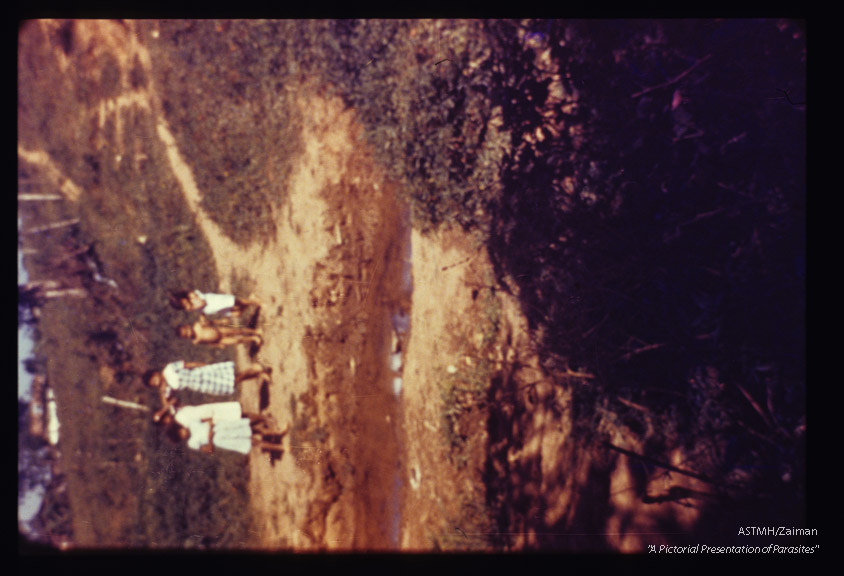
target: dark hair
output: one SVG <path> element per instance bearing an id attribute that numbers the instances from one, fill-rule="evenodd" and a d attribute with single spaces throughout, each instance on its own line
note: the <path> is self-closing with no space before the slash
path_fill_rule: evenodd
<path id="1" fill-rule="evenodd" d="M 35 375 L 39 371 L 39 367 L 38 362 L 35 358 L 30 357 L 23 360 L 23 364 L 26 371 L 30 374 Z"/>
<path id="2" fill-rule="evenodd" d="M 164 432 L 166 437 L 172 442 L 180 444 L 184 442 L 183 438 L 180 436 L 180 432 L 183 426 L 174 421 L 172 421 L 166 424 Z"/>
<path id="3" fill-rule="evenodd" d="M 169 294 L 170 303 L 172 307 L 178 310 L 185 309 L 181 302 L 181 300 L 189 298 L 191 291 L 187 290 L 174 290 Z"/>
<path id="4" fill-rule="evenodd" d="M 148 386 L 153 375 L 159 372 L 158 370 L 151 369 L 146 371 L 145 371 L 142 376 L 142 381 Z"/>

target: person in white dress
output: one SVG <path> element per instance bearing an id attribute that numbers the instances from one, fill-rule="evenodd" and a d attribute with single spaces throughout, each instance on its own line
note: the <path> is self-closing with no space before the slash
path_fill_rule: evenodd
<path id="1" fill-rule="evenodd" d="M 212 454 L 215 448 L 232 451 L 245 455 L 249 454 L 253 446 L 258 446 L 264 451 L 280 454 L 284 452 L 283 439 L 288 430 L 273 430 L 268 419 L 262 415 L 243 412 L 239 402 L 231 401 L 179 407 L 171 406 L 170 410 L 154 415 L 153 420 L 163 425 L 171 438 L 185 442 L 190 449 Z M 268 438 L 279 439 L 269 442 Z"/>

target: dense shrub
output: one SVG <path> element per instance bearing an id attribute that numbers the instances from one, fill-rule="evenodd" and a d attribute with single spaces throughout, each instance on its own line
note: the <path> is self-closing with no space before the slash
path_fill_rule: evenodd
<path id="1" fill-rule="evenodd" d="M 721 454 L 717 463 L 700 461 L 695 464 L 727 475 L 739 465 L 734 454 L 755 454 L 752 486 L 770 486 L 771 475 L 794 479 L 790 471 L 799 468 L 805 405 L 804 307 L 805 229 L 805 107 L 797 104 L 805 93 L 805 44 L 802 30 L 792 22 L 756 21 L 490 22 L 489 32 L 501 49 L 492 97 L 502 106 L 505 124 L 512 132 L 512 149 L 502 168 L 502 193 L 495 207 L 489 247 L 501 277 L 515 285 L 550 371 L 582 367 L 597 375 L 593 389 L 596 398 L 631 397 L 657 414 L 671 414 L 673 435 L 666 442 L 689 445 L 725 434 L 731 439 L 731 455 Z M 702 394 L 694 388 L 703 370 L 718 374 L 719 394 Z M 565 101 L 548 106 L 552 85 L 559 78 L 564 84 Z M 530 43 L 540 57 L 512 57 Z"/>

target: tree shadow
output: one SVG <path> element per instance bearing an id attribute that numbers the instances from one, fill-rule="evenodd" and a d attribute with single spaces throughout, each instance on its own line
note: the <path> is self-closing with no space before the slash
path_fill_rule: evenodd
<path id="1" fill-rule="evenodd" d="M 782 42 L 800 37 L 789 23 L 757 20 L 742 23 L 707 21 L 576 22 L 568 26 L 555 22 L 542 29 L 553 70 L 561 80 L 570 105 L 551 104 L 549 68 L 524 49 L 515 22 L 496 22 L 487 28 L 505 55 L 497 64 L 491 96 L 511 134 L 511 148 L 501 168 L 500 193 L 487 201 L 490 220 L 487 248 L 500 286 L 517 295 L 546 374 L 589 371 L 589 392 L 577 388 L 571 410 L 579 442 L 595 438 L 601 414 L 614 414 L 642 439 L 657 422 L 662 447 L 683 446 L 690 452 L 702 443 L 716 445 L 725 433 L 733 445 L 691 463 L 721 484 L 732 486 L 730 506 L 683 490 L 648 495 L 637 479 L 638 498 L 654 504 L 693 502 L 702 509 L 695 532 L 709 534 L 727 528 L 724 518 L 748 517 L 776 495 L 776 509 L 797 519 L 804 486 L 781 478 L 804 466 L 798 430 L 805 426 L 804 278 L 805 118 L 800 110 L 759 98 L 762 90 L 776 84 L 802 86 L 806 76 L 800 41 L 788 52 Z M 602 536 L 574 536 L 603 532 L 610 515 L 608 489 L 613 458 L 568 454 L 565 466 L 583 471 L 585 481 L 565 489 L 579 495 L 560 520 L 548 526 L 540 520 L 546 495 L 537 493 L 536 473 L 541 461 L 506 458 L 527 441 L 526 413 L 514 377 L 501 377 L 490 390 L 489 456 L 484 473 L 491 505 L 497 506 L 500 533 L 535 531 L 537 547 L 604 548 L 609 542 Z M 673 520 L 660 520 L 659 531 L 682 532 Z"/>

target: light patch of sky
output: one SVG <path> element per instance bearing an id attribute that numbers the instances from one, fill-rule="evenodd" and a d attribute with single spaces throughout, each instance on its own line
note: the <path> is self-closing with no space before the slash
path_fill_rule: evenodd
<path id="1" fill-rule="evenodd" d="M 31 330 L 28 326 L 22 326 L 18 331 L 18 398 L 27 401 L 31 398 L 31 391 L 32 375 L 28 373 L 24 367 L 24 360 L 28 358 L 32 355 L 34 347 Z M 23 256 L 19 244 L 18 249 L 18 284 L 23 284 L 28 282 L 28 276 L 23 264 Z M 21 223 L 18 219 L 18 227 L 21 228 Z"/>
<path id="2" fill-rule="evenodd" d="M 34 342 L 31 329 L 27 326 L 21 326 L 18 331 L 18 398 L 28 403 L 31 399 L 31 393 L 32 375 L 25 369 L 23 361 L 32 355 L 34 348 Z M 19 528 L 23 533 L 34 535 L 33 530 L 30 524 L 41 508 L 46 491 L 44 485 L 38 484 L 31 488 L 19 493 L 18 505 Z M 25 284 L 29 279 L 23 263 L 23 255 L 20 244 L 18 244 L 17 258 L 18 284 Z M 18 228 L 20 231 L 22 223 L 18 218 Z M 19 430 L 19 434 L 24 432 Z"/>
<path id="3" fill-rule="evenodd" d="M 46 490 L 43 486 L 38 485 L 33 488 L 24 492 L 19 498 L 19 504 L 18 511 L 19 521 L 25 524 L 29 523 L 36 515 L 41 507 Z"/>

